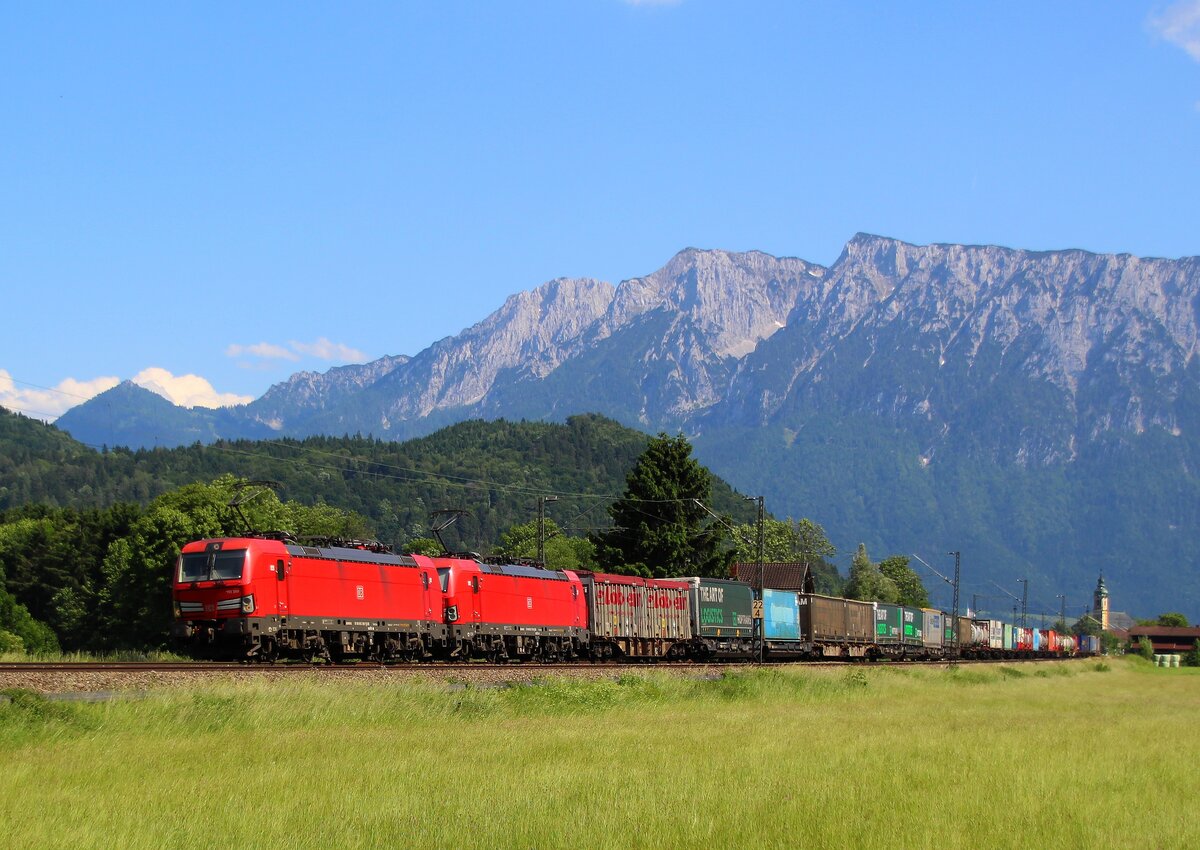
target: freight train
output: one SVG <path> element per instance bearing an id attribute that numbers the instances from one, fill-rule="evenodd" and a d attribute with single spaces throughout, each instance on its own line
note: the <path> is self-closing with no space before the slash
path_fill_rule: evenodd
<path id="1" fill-rule="evenodd" d="M 394 554 L 378 543 L 327 539 L 298 541 L 282 533 L 193 541 L 182 548 L 173 576 L 174 636 L 201 656 L 266 661 L 285 658 L 339 662 L 354 660 L 400 661 L 485 659 L 492 661 L 787 659 L 848 659 L 1029 658 L 1098 653 L 1099 642 L 986 620 L 959 618 L 957 648 L 954 624 L 945 612 L 766 588 L 759 591 L 744 582 L 711 578 L 654 579 L 580 571 L 554 571 L 535 564 L 495 563 L 470 555 L 434 557 Z M 761 629 L 754 625 L 761 602 Z"/>

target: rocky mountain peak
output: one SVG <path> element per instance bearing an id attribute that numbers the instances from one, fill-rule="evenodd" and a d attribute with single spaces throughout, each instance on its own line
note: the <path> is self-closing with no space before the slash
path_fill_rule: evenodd
<path id="1" fill-rule="evenodd" d="M 678 253 L 662 268 L 649 275 L 625 280 L 618 287 L 613 302 L 597 329 L 596 336 L 602 338 L 648 312 L 661 310 L 670 312 L 705 333 L 715 354 L 724 357 L 741 357 L 784 325 L 797 300 L 816 288 L 826 272 L 824 267 L 795 258 L 777 258 L 761 252 L 735 252 L 689 248 Z"/>

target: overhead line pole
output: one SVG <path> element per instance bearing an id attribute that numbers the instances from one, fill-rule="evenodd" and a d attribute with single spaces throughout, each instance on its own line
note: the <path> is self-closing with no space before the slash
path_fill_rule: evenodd
<path id="1" fill-rule="evenodd" d="M 758 545 L 757 550 L 760 591 L 760 600 L 763 596 L 765 548 L 765 503 L 764 496 L 760 495 L 758 499 Z M 759 663 L 763 663 L 765 647 L 765 609 L 762 624 L 763 639 L 760 643 L 759 652 Z"/>
<path id="2" fill-rule="evenodd" d="M 537 559 L 539 564 L 545 567 L 545 503 L 557 501 L 558 496 L 538 496 L 538 542 Z"/>
<path id="3" fill-rule="evenodd" d="M 960 590 L 960 551 L 947 553 L 955 556 L 955 567 L 953 579 L 948 578 L 914 552 L 913 556 L 938 577 L 952 586 L 953 592 L 952 614 L 953 618 L 952 625 L 952 644 L 955 649 L 960 645 L 958 629 Z"/>
<path id="4" fill-rule="evenodd" d="M 961 553 L 957 550 L 951 553 L 955 558 L 955 564 L 953 588 L 953 635 L 954 645 L 957 650 L 960 647 L 961 643 L 959 632 L 959 611 L 960 589 L 960 571 Z"/>

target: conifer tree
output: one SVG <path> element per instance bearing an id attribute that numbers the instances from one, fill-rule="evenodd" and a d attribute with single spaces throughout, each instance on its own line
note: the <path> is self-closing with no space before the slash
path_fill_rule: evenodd
<path id="1" fill-rule="evenodd" d="M 692 447 L 684 436 L 661 433 L 650 442 L 629 473 L 625 493 L 608 509 L 614 528 L 595 536 L 597 562 L 609 570 L 657 577 L 687 575 L 719 575 L 723 562 L 719 549 L 723 534 L 699 502 L 707 504 L 711 497 L 711 474 L 691 456 Z"/>

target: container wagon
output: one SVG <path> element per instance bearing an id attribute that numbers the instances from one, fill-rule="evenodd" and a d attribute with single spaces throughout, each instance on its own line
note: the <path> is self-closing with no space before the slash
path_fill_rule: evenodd
<path id="1" fill-rule="evenodd" d="M 750 657 L 754 652 L 753 590 L 747 583 L 730 580 L 693 577 L 684 579 L 690 587 L 688 592 L 692 634 L 690 653 L 695 659 Z"/>
<path id="2" fill-rule="evenodd" d="M 903 631 L 903 609 L 898 605 L 874 602 L 874 646 L 871 652 L 871 656 L 884 655 L 899 657 L 903 655 L 902 637 Z"/>
<path id="3" fill-rule="evenodd" d="M 902 623 L 901 642 L 906 657 L 920 657 L 924 655 L 923 636 L 923 612 L 920 608 L 901 607 L 901 619 Z"/>
<path id="4" fill-rule="evenodd" d="M 592 657 L 639 659 L 686 657 L 691 647 L 693 635 L 689 595 L 690 585 L 686 580 L 646 579 L 642 577 L 583 572 L 580 577 L 587 606 Z"/>
<path id="5" fill-rule="evenodd" d="M 801 630 L 799 594 L 791 591 L 776 590 L 767 588 L 762 590 L 763 610 L 763 645 L 764 657 L 797 657 L 809 654 L 812 648 L 804 639 Z"/>
<path id="6" fill-rule="evenodd" d="M 944 656 L 947 643 L 953 645 L 953 634 L 947 625 L 952 619 L 937 609 L 921 609 L 923 617 L 922 640 L 923 655 L 927 658 L 938 658 Z"/>
<path id="7" fill-rule="evenodd" d="M 873 603 L 814 594 L 798 594 L 797 598 L 800 624 L 801 639 L 810 644 L 810 653 L 816 657 L 866 657 L 872 645 L 873 635 L 874 609 Z"/>

